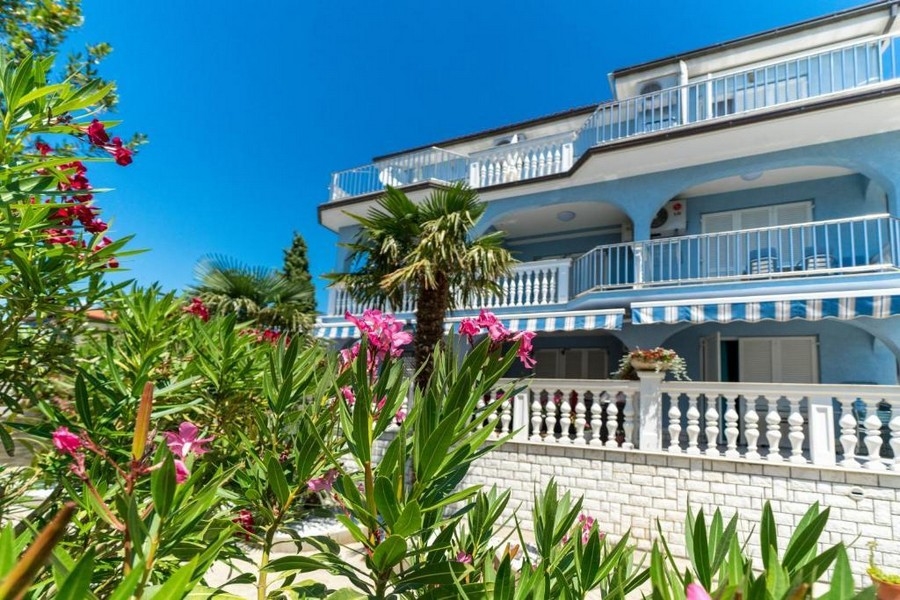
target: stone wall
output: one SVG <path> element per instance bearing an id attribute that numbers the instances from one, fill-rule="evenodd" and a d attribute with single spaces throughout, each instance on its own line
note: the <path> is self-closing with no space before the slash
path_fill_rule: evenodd
<path id="1" fill-rule="evenodd" d="M 518 507 L 517 516 L 526 528 L 532 528 L 531 510 L 534 496 L 553 476 L 562 488 L 585 497 L 584 510 L 599 520 L 601 528 L 616 538 L 630 528 L 640 550 L 650 551 L 658 520 L 674 553 L 686 558 L 683 533 L 688 502 L 695 512 L 702 508 L 707 515 L 720 508 L 726 521 L 738 510 L 741 518 L 738 530 L 742 541 L 751 533 L 749 552 L 758 557 L 758 524 L 765 501 L 770 500 L 778 527 L 779 547 L 782 553 L 795 527 L 812 502 L 831 508 L 829 523 L 821 539 L 827 545 L 842 541 L 847 544 L 851 565 L 860 585 L 869 585 L 865 570 L 868 565 L 870 539 L 879 542 L 875 560 L 888 567 L 900 565 L 900 473 L 770 464 L 716 458 L 598 448 L 510 442 L 475 463 L 464 484 L 488 484 L 512 490 L 510 511 Z"/>

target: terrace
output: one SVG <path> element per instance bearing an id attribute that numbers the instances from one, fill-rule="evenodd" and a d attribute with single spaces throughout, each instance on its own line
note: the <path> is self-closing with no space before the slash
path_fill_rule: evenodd
<path id="1" fill-rule="evenodd" d="M 539 138 L 520 141 L 466 155 L 435 147 L 395 156 L 363 166 L 333 173 L 330 188 L 330 201 L 336 201 L 379 193 L 387 186 L 400 187 L 426 182 L 448 183 L 465 182 L 478 189 L 569 172 L 590 149 L 641 136 L 646 136 L 759 113 L 792 105 L 799 105 L 895 84 L 900 76 L 897 35 L 886 35 L 721 74 L 704 74 L 685 84 L 634 97 L 602 103 L 577 130 Z"/>

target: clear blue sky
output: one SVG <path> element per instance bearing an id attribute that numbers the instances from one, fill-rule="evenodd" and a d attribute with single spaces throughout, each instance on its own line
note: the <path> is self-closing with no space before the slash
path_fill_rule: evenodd
<path id="1" fill-rule="evenodd" d="M 632 2 L 504 0 L 411 1 L 265 0 L 259 2 L 159 0 L 140 2 L 84 1 L 85 26 L 72 36 L 72 43 L 109 41 L 116 50 L 101 68 L 104 75 L 118 82 L 121 99 L 118 117 L 125 121 L 116 133 L 146 132 L 152 140 L 126 170 L 107 164 L 91 168 L 94 186 L 116 188 L 98 199 L 117 236 L 136 234 L 132 246 L 150 251 L 122 262 L 139 282 L 180 289 L 191 283 L 194 263 L 208 253 L 224 254 L 251 265 L 282 266 L 282 252 L 297 229 L 307 240 L 314 277 L 333 269 L 335 236 L 317 224 L 317 206 L 326 200 L 330 173 L 368 163 L 374 156 L 609 99 L 608 71 L 855 6 L 860 1 L 830 0 Z M 319 310 L 325 309 L 325 285 L 316 279 Z"/>

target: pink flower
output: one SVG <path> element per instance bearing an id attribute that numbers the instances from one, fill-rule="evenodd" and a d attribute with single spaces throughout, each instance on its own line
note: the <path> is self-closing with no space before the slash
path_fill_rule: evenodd
<path id="1" fill-rule="evenodd" d="M 474 561 L 472 555 L 463 551 L 457 552 L 456 562 L 466 564 L 470 564 Z"/>
<path id="2" fill-rule="evenodd" d="M 182 459 L 175 459 L 174 462 L 175 470 L 175 474 L 176 484 L 181 484 L 185 482 L 191 474 Z"/>
<path id="3" fill-rule="evenodd" d="M 526 369 L 530 369 L 534 367 L 536 362 L 532 356 L 533 346 L 532 342 L 536 334 L 530 331 L 522 331 L 515 333 L 510 340 L 520 342 L 517 352 L 517 355 L 523 365 Z"/>
<path id="4" fill-rule="evenodd" d="M 321 477 L 315 478 L 308 480 L 308 489 L 312 492 L 318 492 L 331 490 L 334 483 L 338 476 L 339 472 L 335 469 L 330 469 Z"/>
<path id="5" fill-rule="evenodd" d="M 203 446 L 212 441 L 214 437 L 202 438 L 198 438 L 199 430 L 195 425 L 186 421 L 179 426 L 178 432 L 166 432 L 163 434 L 169 448 L 178 458 L 183 460 L 192 452 L 198 456 L 203 454 L 209 450 Z"/>
<path id="6" fill-rule="evenodd" d="M 493 313 L 482 309 L 475 322 L 479 326 L 486 329 L 491 340 L 495 343 L 506 341 L 510 333 L 497 318 Z"/>
<path id="7" fill-rule="evenodd" d="M 474 336 L 481 334 L 481 329 L 474 319 L 464 319 L 460 322 L 459 329 L 459 333 L 467 337 L 469 343 L 472 343 Z"/>
<path id="8" fill-rule="evenodd" d="M 77 450 L 83 447 L 80 437 L 69 431 L 67 427 L 62 426 L 52 433 L 52 442 L 56 449 L 60 452 L 74 457 Z M 82 463 L 83 465 L 83 456 Z"/>
<path id="9" fill-rule="evenodd" d="M 401 409 L 395 413 L 395 421 L 397 425 L 398 425 L 402 424 L 405 420 L 407 416 L 407 412 L 405 410 Z"/>
<path id="10" fill-rule="evenodd" d="M 250 541 L 250 536 L 254 531 L 255 522 L 252 513 L 246 509 L 241 509 L 233 520 L 233 522 L 239 525 L 245 532 L 243 535 L 245 540 Z"/>
<path id="11" fill-rule="evenodd" d="M 352 389 L 348 386 L 341 387 L 341 393 L 347 403 L 350 407 L 354 406 L 356 401 L 356 397 Z"/>
<path id="12" fill-rule="evenodd" d="M 98 146 L 103 146 L 109 142 L 109 135 L 105 130 L 105 126 L 97 119 L 93 119 L 90 125 L 85 130 L 85 131 L 91 144 Z"/>
<path id="13" fill-rule="evenodd" d="M 41 154 L 45 156 L 49 154 L 52 150 L 49 144 L 39 141 L 35 143 L 35 147 Z"/>
<path id="14" fill-rule="evenodd" d="M 73 461 L 69 466 L 70 471 L 79 478 L 83 480 L 87 480 L 87 476 L 85 464 L 85 455 L 81 452 L 76 452 L 72 454 Z"/>
<path id="15" fill-rule="evenodd" d="M 374 352 L 374 356 L 369 358 L 369 366 L 374 369 L 382 360 L 388 356 L 396 358 L 402 355 L 404 346 L 408 345 L 412 340 L 412 335 L 408 332 L 403 331 L 403 323 L 393 316 L 374 309 L 368 309 L 358 318 L 348 312 L 345 313 L 345 318 L 356 326 L 367 339 L 371 348 Z"/>
<path id="16" fill-rule="evenodd" d="M 686 592 L 686 596 L 687 600 L 712 600 L 711 597 L 705 589 L 699 583 L 691 583 L 687 585 Z"/>
<path id="17" fill-rule="evenodd" d="M 386 403 L 387 397 L 386 399 L 386 396 L 380 399 L 376 404 L 374 408 L 373 412 L 375 416 L 379 415 Z"/>
<path id="18" fill-rule="evenodd" d="M 210 316 L 209 310 L 199 297 L 193 297 L 189 305 L 183 308 L 183 311 L 193 315 L 205 322 L 209 320 Z"/>

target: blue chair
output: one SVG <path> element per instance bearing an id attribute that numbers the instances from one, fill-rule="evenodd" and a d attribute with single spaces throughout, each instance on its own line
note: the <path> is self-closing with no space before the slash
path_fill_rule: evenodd
<path id="1" fill-rule="evenodd" d="M 751 250 L 748 255 L 748 270 L 749 274 L 765 274 L 779 272 L 781 271 L 777 248 L 760 248 L 755 250 Z"/>
<path id="2" fill-rule="evenodd" d="M 806 247 L 804 250 L 803 260 L 800 267 L 803 270 L 831 269 L 839 266 L 837 259 L 820 248 Z"/>

